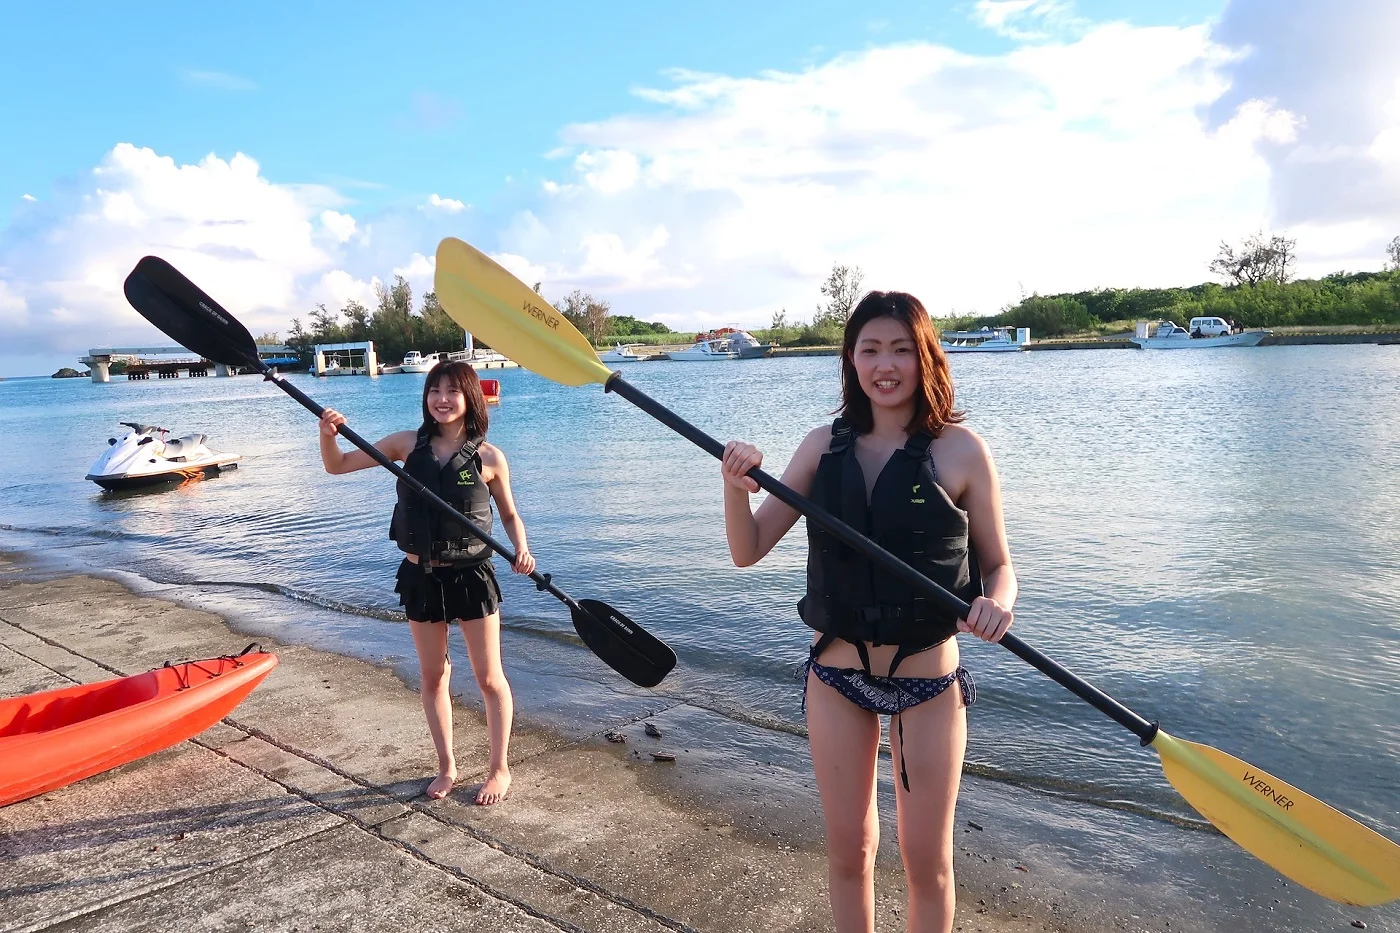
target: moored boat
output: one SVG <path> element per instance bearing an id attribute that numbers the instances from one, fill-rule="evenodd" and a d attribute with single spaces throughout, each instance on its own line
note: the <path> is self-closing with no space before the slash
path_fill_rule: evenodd
<path id="1" fill-rule="evenodd" d="M 1172 321 L 1138 321 L 1134 336 L 1128 339 L 1142 349 L 1201 349 L 1231 347 L 1254 347 L 1273 332 L 1266 329 L 1222 334 L 1211 336 L 1195 336 L 1189 331 L 1177 325 Z"/>
<path id="2" fill-rule="evenodd" d="M 634 350 L 641 344 L 623 344 L 619 342 L 612 348 L 599 354 L 600 361 L 605 363 L 638 362 L 643 358 Z"/>
<path id="3" fill-rule="evenodd" d="M 204 660 L 170 663 L 144 674 L 0 700 L 0 807 L 32 797 L 143 757 L 195 736 L 230 713 L 278 663 L 275 654 L 251 651 L 251 646 L 242 653 Z"/>
<path id="4" fill-rule="evenodd" d="M 739 357 L 738 351 L 731 348 L 729 338 L 712 338 L 708 339 L 699 339 L 689 348 L 679 351 L 669 351 L 665 354 L 669 360 L 678 361 L 706 361 L 733 360 Z"/>
<path id="5" fill-rule="evenodd" d="M 737 330 L 730 335 L 730 348 L 737 351 L 740 359 L 753 359 L 762 358 L 770 355 L 776 347 L 776 343 L 763 344 L 753 335 L 747 331 Z"/>
<path id="6" fill-rule="evenodd" d="M 427 373 L 437 361 L 436 354 L 431 354 L 425 358 L 418 350 L 411 350 L 406 353 L 402 363 L 398 370 L 403 373 Z"/>
<path id="7" fill-rule="evenodd" d="M 470 351 L 468 362 L 474 364 L 512 364 L 511 360 L 503 354 L 489 348 L 477 348 Z M 456 359 L 455 353 L 451 358 Z M 482 368 L 478 365 L 477 368 Z"/>
<path id="8" fill-rule="evenodd" d="M 961 332 L 945 332 L 940 335 L 940 344 L 945 353 L 958 353 L 1017 352 L 1025 349 L 1030 340 L 1030 328 L 1015 328 L 1007 326 L 993 328 L 985 326 L 977 331 Z"/>
<path id="9" fill-rule="evenodd" d="M 471 348 L 437 354 L 436 362 L 465 362 L 473 368 L 479 370 L 486 369 L 517 368 L 518 364 L 499 352 L 489 348 Z"/>

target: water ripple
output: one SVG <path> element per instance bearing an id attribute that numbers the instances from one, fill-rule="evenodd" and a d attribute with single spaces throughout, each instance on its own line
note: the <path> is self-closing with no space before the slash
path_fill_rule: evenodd
<path id="1" fill-rule="evenodd" d="M 1027 640 L 1172 733 L 1216 745 L 1389 830 L 1400 831 L 1400 582 L 1394 555 L 1400 552 L 1400 418 L 1400 353 L 1366 346 L 1268 348 L 1188 354 L 1064 352 L 953 360 L 960 401 L 996 455 L 1021 590 L 1017 629 Z M 76 379 L 0 383 L 0 430 L 22 437 L 42 422 L 80 454 L 60 464 L 36 444 L 0 447 L 0 530 L 92 545 L 108 564 L 158 579 L 261 592 L 390 621 L 401 619 L 392 587 L 396 553 L 386 534 L 394 481 L 380 470 L 330 478 L 320 469 L 314 418 L 260 379 L 238 378 L 96 385 Z M 716 462 L 621 400 L 594 389 L 565 389 L 521 370 L 500 372 L 504 400 L 492 410 L 491 437 L 510 457 L 516 493 L 540 565 L 570 594 L 611 602 L 676 647 L 681 665 L 662 690 L 745 721 L 801 733 L 800 689 L 791 677 L 811 635 L 796 618 L 806 551 L 800 527 L 758 567 L 736 570 L 727 558 Z M 980 701 L 970 712 L 969 766 L 980 773 L 1072 798 L 1194 822 L 1137 739 L 998 647 L 966 642 L 964 660 L 978 676 Z M 719 439 L 744 438 L 760 445 L 777 473 L 809 427 L 826 421 L 836 402 L 836 359 L 805 358 L 697 366 L 643 365 L 627 372 L 632 382 Z M 104 495 L 82 477 L 120 421 L 132 419 L 210 433 L 210 446 L 243 453 L 241 469 L 204 482 L 137 496 Z M 372 439 L 415 424 L 421 381 L 405 378 L 321 380 L 292 376 L 312 396 L 347 413 L 355 430 Z M 528 653 L 532 637 L 577 645 L 566 609 L 499 564 L 510 650 Z M 384 625 L 385 651 L 403 653 L 403 629 Z"/>

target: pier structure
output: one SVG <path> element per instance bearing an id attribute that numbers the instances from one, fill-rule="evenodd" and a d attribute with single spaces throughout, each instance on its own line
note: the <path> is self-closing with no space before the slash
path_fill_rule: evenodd
<path id="1" fill-rule="evenodd" d="M 338 375 L 379 375 L 379 362 L 373 341 L 362 341 L 327 344 L 315 344 L 313 350 L 313 371 L 317 376 Z"/>
<path id="2" fill-rule="evenodd" d="M 109 347 L 93 348 L 78 361 L 89 368 L 91 380 L 96 383 L 109 383 L 111 363 L 122 362 L 127 364 L 126 375 L 129 380 L 148 380 L 153 374 L 158 378 L 178 378 L 182 372 L 191 377 L 205 377 L 212 368 L 217 376 L 228 376 L 241 372 L 240 368 L 212 362 L 183 347 L 177 346 L 155 347 Z M 270 361 L 295 357 L 295 350 L 284 345 L 256 345 L 259 358 Z"/>

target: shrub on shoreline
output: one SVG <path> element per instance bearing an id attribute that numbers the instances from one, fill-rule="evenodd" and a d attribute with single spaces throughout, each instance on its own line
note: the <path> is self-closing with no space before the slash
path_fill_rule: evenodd
<path id="1" fill-rule="evenodd" d="M 1137 320 L 1169 319 L 1183 325 L 1194 316 L 1219 316 L 1244 328 L 1347 325 L 1369 327 L 1400 325 L 1400 271 L 1333 274 L 1321 279 L 1224 286 L 1212 282 L 1185 288 L 1157 289 L 1105 289 L 1045 296 L 1033 295 L 993 316 L 953 316 L 935 321 L 941 330 L 963 330 L 1002 326 L 1030 327 L 1033 338 L 1129 332 Z"/>

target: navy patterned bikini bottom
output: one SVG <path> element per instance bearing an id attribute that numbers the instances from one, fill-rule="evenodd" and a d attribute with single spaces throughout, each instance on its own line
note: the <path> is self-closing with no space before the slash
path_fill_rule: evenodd
<path id="1" fill-rule="evenodd" d="M 970 671 L 961 666 L 950 674 L 935 678 L 881 676 L 864 669 L 834 667 L 818 663 L 816 659 L 825 645 L 812 644 L 806 663 L 798 668 L 797 675 L 803 682 L 803 711 L 805 715 L 808 671 L 857 706 L 877 714 L 898 717 L 903 711 L 937 697 L 956 682 L 959 687 L 964 708 L 976 703 L 976 687 Z M 905 791 L 910 790 L 903 757 L 902 717 L 897 724 L 901 747 L 900 774 Z"/>
<path id="2" fill-rule="evenodd" d="M 960 666 L 952 673 L 938 678 L 898 677 L 879 676 L 858 668 L 842 668 L 823 665 L 810 656 L 808 662 L 799 669 L 798 674 L 804 684 L 803 710 L 805 714 L 806 684 L 808 670 L 815 673 L 819 680 L 841 693 L 844 697 L 862 708 L 883 715 L 897 715 L 903 711 L 938 696 L 956 682 L 960 688 L 964 706 L 971 706 L 976 700 L 976 686 L 971 674 L 965 667 Z"/>

